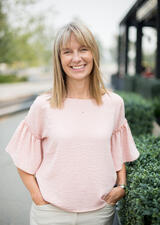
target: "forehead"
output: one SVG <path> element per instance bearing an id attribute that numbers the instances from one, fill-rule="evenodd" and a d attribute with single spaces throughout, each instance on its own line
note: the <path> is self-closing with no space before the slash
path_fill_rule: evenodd
<path id="1" fill-rule="evenodd" d="M 76 42 L 80 45 L 87 46 L 88 48 L 86 41 L 81 36 L 77 35 L 72 32 L 71 34 L 71 32 L 69 33 L 64 34 L 61 40 L 60 45 L 60 49 L 69 48 L 74 41 L 74 43 Z"/>

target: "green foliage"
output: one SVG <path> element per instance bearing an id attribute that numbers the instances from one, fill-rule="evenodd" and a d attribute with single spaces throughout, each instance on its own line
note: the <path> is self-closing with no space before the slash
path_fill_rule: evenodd
<path id="1" fill-rule="evenodd" d="M 136 76 L 135 79 L 135 92 L 139 93 L 140 94 L 146 98 L 151 99 L 156 96 L 160 96 L 160 81 L 158 79 L 154 78 L 148 78 L 140 77 Z"/>
<path id="2" fill-rule="evenodd" d="M 26 66 L 34 66 L 45 65 L 50 63 L 52 51 L 51 50 L 51 39 L 53 42 L 54 32 L 52 26 L 52 31 L 46 26 L 45 22 L 46 12 L 42 14 L 32 15 L 29 10 L 29 16 L 27 12 L 28 8 L 32 8 L 35 3 L 39 1 L 35 0 L 12 0 L 12 5 L 10 0 L 1 0 L 0 3 L 0 63 L 4 63 L 12 65 L 18 62 Z M 14 23 L 11 23 L 14 18 Z M 15 21 L 19 21 L 19 23 L 15 22 Z"/>
<path id="3" fill-rule="evenodd" d="M 17 77 L 17 75 L 13 74 L 9 74 L 11 75 L 0 75 L 0 83 L 9 83 L 22 82 L 23 80 L 23 82 L 28 80 L 29 79 L 25 76 L 21 77 Z"/>
<path id="4" fill-rule="evenodd" d="M 7 20 L 7 16 L 4 12 L 3 9 L 4 1 L 2 0 L 0 2 L 0 63 L 6 62 L 4 63 L 10 63 L 11 61 L 11 56 L 13 53 L 13 47 L 12 49 L 13 43 L 13 36 L 11 30 L 10 32 L 10 27 Z"/>
<path id="5" fill-rule="evenodd" d="M 117 91 L 115 92 L 120 95 L 124 100 L 125 108 L 125 115 L 127 119 L 129 124 L 132 131 L 132 134 L 136 136 L 143 134 L 150 134 L 152 133 L 154 117 L 154 111 L 152 103 L 149 101 L 148 101 L 141 96 L 137 94 L 131 92 Z"/>
<path id="6" fill-rule="evenodd" d="M 137 224 L 140 225 L 148 224 L 155 225 L 160 225 L 160 163 L 159 165 L 160 157 L 160 137 L 155 137 L 151 135 L 142 135 L 138 137 L 134 137 L 135 142 L 138 149 L 140 153 L 140 157 L 135 161 L 126 163 L 127 179 L 127 185 L 126 196 L 120 200 L 119 205 L 119 213 L 122 224 L 129 225 Z"/>
<path id="7" fill-rule="evenodd" d="M 126 75 L 123 80 L 124 83 L 123 88 L 126 91 L 135 92 L 141 95 L 142 96 L 147 99 L 151 99 L 157 96 L 160 96 L 160 80 L 159 80 L 155 78 L 147 78 L 143 77 L 138 74 L 136 74 L 133 76 Z M 114 82 L 113 85 L 115 85 Z"/>

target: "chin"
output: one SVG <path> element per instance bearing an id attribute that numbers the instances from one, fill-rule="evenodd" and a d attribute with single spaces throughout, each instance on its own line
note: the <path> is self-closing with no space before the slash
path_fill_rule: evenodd
<path id="1" fill-rule="evenodd" d="M 73 79 L 77 79 L 78 80 L 87 78 L 90 74 L 85 74 L 87 75 L 81 74 L 77 74 L 79 73 L 72 75 L 71 74 L 66 76 L 68 76 L 68 78 Z"/>
<path id="2" fill-rule="evenodd" d="M 89 75 L 84 76 L 80 75 L 78 77 L 78 75 L 71 78 L 79 80 L 88 78 Z"/>

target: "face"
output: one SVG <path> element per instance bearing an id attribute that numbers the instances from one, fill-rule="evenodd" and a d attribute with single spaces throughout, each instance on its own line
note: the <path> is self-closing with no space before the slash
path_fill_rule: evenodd
<path id="1" fill-rule="evenodd" d="M 79 80 L 88 78 L 92 70 L 93 66 L 93 57 L 91 51 L 86 47 L 81 45 L 76 39 L 75 35 L 71 33 L 71 37 L 66 46 L 61 49 L 60 56 L 62 67 L 64 71 L 67 76 L 67 79 L 74 79 Z"/>

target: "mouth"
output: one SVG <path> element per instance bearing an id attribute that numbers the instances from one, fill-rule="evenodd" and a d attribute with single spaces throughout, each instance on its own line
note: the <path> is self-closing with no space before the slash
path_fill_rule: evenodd
<path id="1" fill-rule="evenodd" d="M 85 68 L 86 64 L 82 64 L 84 65 L 74 66 L 69 66 L 75 71 L 81 71 Z"/>

